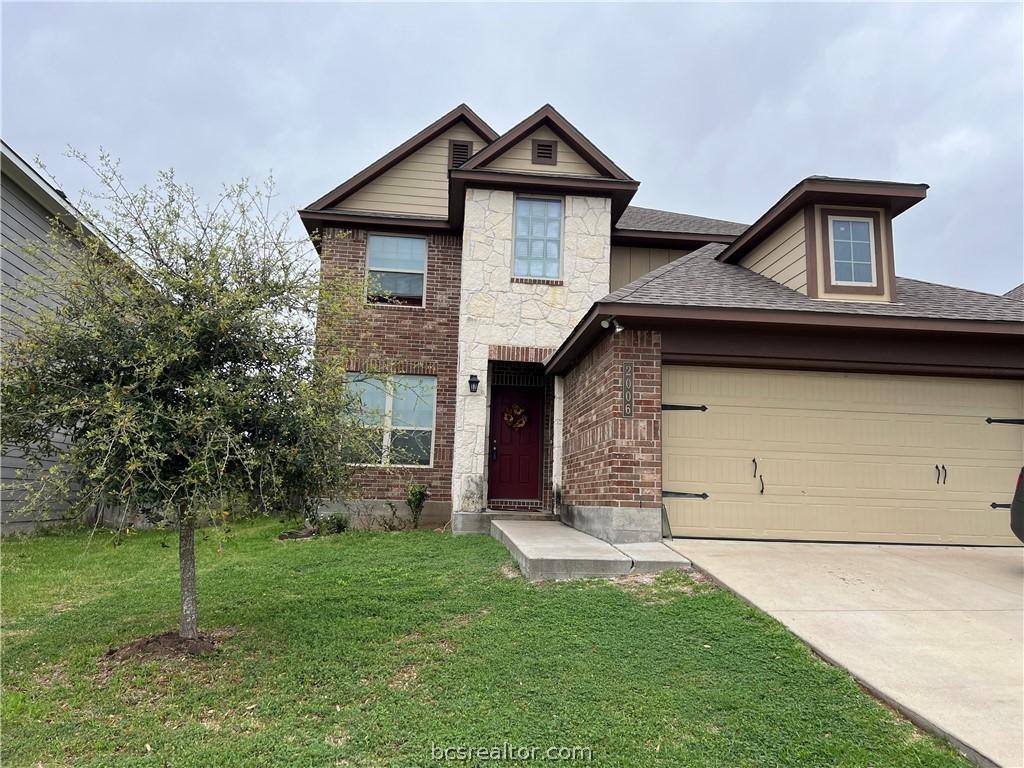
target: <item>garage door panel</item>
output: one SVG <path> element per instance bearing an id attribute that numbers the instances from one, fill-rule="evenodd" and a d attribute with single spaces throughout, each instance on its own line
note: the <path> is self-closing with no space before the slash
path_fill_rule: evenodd
<path id="1" fill-rule="evenodd" d="M 1009 529 L 1007 510 L 992 510 L 990 504 L 1008 502 L 1024 455 L 1024 427 L 986 424 L 984 418 L 1020 418 L 1024 413 L 1024 384 L 1016 382 L 852 374 L 665 366 L 663 380 L 663 403 L 707 406 L 707 411 L 664 411 L 663 416 L 663 479 L 665 491 L 709 494 L 707 501 L 666 497 L 665 502 L 674 535 L 855 541 L 890 541 L 926 543 L 1017 544 Z"/>
<path id="2" fill-rule="evenodd" d="M 805 499 L 780 497 L 770 502 L 760 503 L 739 499 L 724 499 L 719 497 L 717 501 L 667 498 L 665 502 L 674 536 L 715 537 L 725 538 L 879 542 L 893 539 L 893 522 L 897 520 L 901 529 L 898 535 L 899 542 L 968 545 L 996 544 L 1015 545 L 1016 539 L 1005 533 L 1005 510 L 978 509 L 963 504 L 915 506 L 913 499 L 895 505 L 891 499 L 862 498 L 855 503 L 847 499 L 807 503 Z M 847 523 L 851 516 L 855 516 L 858 524 L 854 528 Z"/>
<path id="3" fill-rule="evenodd" d="M 1015 435 L 1013 426 L 987 424 L 978 416 L 865 414 L 843 409 L 821 412 L 806 408 L 767 408 L 757 403 L 758 416 L 752 420 L 750 406 L 723 406 L 717 403 L 706 412 L 692 411 L 666 411 L 663 416 L 665 446 L 669 448 L 685 446 L 714 439 L 715 445 L 749 451 L 755 440 L 760 450 L 785 450 L 812 444 L 816 450 L 844 453 L 856 453 L 858 449 L 883 450 L 890 454 L 920 455 L 922 448 L 931 451 L 939 461 L 948 456 L 968 456 L 980 451 L 983 456 L 1005 451 L 1008 459 L 1019 455 L 1021 442 L 1019 430 Z"/>

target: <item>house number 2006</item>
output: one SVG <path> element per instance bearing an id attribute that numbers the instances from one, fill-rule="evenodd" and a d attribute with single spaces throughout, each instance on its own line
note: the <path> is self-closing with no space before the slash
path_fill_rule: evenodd
<path id="1" fill-rule="evenodd" d="M 623 363 L 622 370 L 622 379 L 623 417 L 632 417 L 634 406 L 634 363 Z"/>

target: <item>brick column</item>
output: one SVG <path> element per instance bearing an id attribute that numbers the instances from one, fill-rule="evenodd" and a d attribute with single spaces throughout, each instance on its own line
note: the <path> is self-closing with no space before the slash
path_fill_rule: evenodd
<path id="1" fill-rule="evenodd" d="M 660 540 L 661 536 L 661 340 L 659 332 L 626 330 L 618 334 L 608 333 L 564 378 L 562 485 L 563 491 L 562 521 L 612 543 Z"/>

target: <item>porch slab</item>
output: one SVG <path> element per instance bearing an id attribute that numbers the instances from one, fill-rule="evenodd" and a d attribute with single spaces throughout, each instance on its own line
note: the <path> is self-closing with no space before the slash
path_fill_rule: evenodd
<path id="1" fill-rule="evenodd" d="M 616 546 L 558 522 L 513 520 L 493 520 L 491 524 L 491 535 L 507 547 L 524 575 L 531 581 L 613 577 L 637 573 L 654 573 L 662 570 L 690 568 L 689 561 L 660 542 Z"/>

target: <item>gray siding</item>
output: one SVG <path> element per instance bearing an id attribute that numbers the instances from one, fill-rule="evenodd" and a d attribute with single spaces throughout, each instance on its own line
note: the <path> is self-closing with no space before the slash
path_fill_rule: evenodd
<path id="1" fill-rule="evenodd" d="M 4 173 L 0 193 L 0 235 L 2 242 L 0 249 L 0 268 L 3 290 L 0 305 L 0 345 L 5 345 L 12 339 L 17 337 L 37 313 L 41 306 L 54 306 L 52 298 L 26 298 L 13 295 L 13 290 L 31 276 L 44 278 L 54 275 L 59 268 L 59 261 L 46 249 L 30 255 L 25 248 L 30 243 L 45 244 L 51 225 L 51 216 L 46 209 Z M 19 508 L 19 501 L 25 493 L 17 487 L 26 481 L 31 482 L 32 475 L 18 475 L 27 466 L 21 454 L 4 444 L 0 469 L 0 517 L 5 532 L 31 526 L 17 525 L 26 518 Z M 46 517 L 50 520 L 61 518 L 63 510 L 55 509 Z M 52 459 L 47 466 L 56 462 Z"/>

